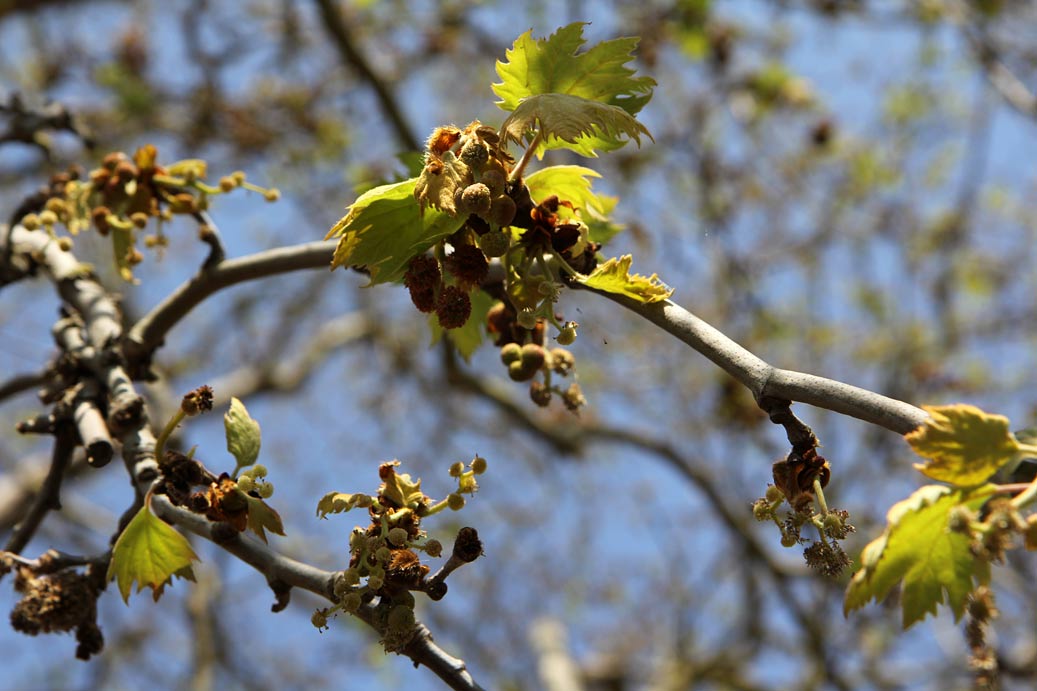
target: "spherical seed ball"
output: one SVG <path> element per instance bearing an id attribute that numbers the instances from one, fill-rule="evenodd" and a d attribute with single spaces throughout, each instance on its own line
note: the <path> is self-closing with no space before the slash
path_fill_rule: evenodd
<path id="1" fill-rule="evenodd" d="M 459 328 L 466 323 L 471 313 L 471 302 L 468 294 L 456 286 L 446 286 L 441 292 L 436 305 L 436 312 L 440 327 L 447 329 Z"/>
<path id="2" fill-rule="evenodd" d="M 522 346 L 520 355 L 523 366 L 530 369 L 537 370 L 543 366 L 546 359 L 546 353 L 543 347 L 534 343 L 528 343 Z"/>
<path id="3" fill-rule="evenodd" d="M 327 627 L 327 616 L 323 610 L 316 610 L 311 617 L 311 624 L 315 627 L 319 629 Z"/>
<path id="4" fill-rule="evenodd" d="M 495 230 L 482 235 L 479 239 L 479 245 L 486 257 L 494 258 L 503 256 L 510 248 L 511 238 L 509 233 L 499 230 Z"/>
<path id="5" fill-rule="evenodd" d="M 509 364 L 508 367 L 508 373 L 510 378 L 514 381 L 528 381 L 535 376 L 537 369 L 535 368 L 527 368 L 520 359 Z"/>
<path id="6" fill-rule="evenodd" d="M 508 343 L 501 347 L 500 356 L 503 364 L 508 365 L 514 362 L 521 360 L 521 346 L 516 343 Z"/>
<path id="7" fill-rule="evenodd" d="M 56 214 L 52 210 L 46 209 L 39 214 L 39 219 L 41 223 L 45 226 L 51 226 L 57 223 L 58 219 Z"/>
<path id="8" fill-rule="evenodd" d="M 464 470 L 464 466 L 462 462 L 459 461 L 452 464 L 449 469 L 449 475 L 452 477 L 458 477 L 462 474 Z"/>
<path id="9" fill-rule="evenodd" d="M 501 195 L 492 199 L 491 204 L 486 215 L 486 219 L 491 223 L 502 227 L 510 225 L 514 219 L 517 211 L 517 207 L 514 201 L 506 195 Z"/>
<path id="10" fill-rule="evenodd" d="M 59 249 L 66 252 L 70 251 L 74 245 L 70 237 L 60 237 L 57 242 Z"/>
<path id="11" fill-rule="evenodd" d="M 556 337 L 556 341 L 561 345 L 571 345 L 576 340 L 577 332 L 575 327 L 569 326 L 565 326 Z"/>
<path id="12" fill-rule="evenodd" d="M 442 555 L 442 544 L 439 540 L 431 539 L 425 542 L 425 551 L 430 557 L 437 558 Z"/>
<path id="13" fill-rule="evenodd" d="M 407 542 L 408 536 L 407 530 L 401 527 L 395 527 L 389 530 L 388 538 L 389 542 L 395 546 L 400 547 L 404 545 Z"/>
<path id="14" fill-rule="evenodd" d="M 472 245 L 458 245 L 445 261 L 446 268 L 460 283 L 466 286 L 475 286 L 480 284 L 485 278 L 488 272 L 489 266 L 487 259 L 481 249 Z"/>
<path id="15" fill-rule="evenodd" d="M 516 319 L 518 325 L 525 329 L 534 329 L 537 324 L 537 317 L 533 310 L 529 308 L 524 308 L 517 314 Z"/>
<path id="16" fill-rule="evenodd" d="M 470 213 L 474 213 L 481 216 L 485 215 L 490 211 L 492 202 L 492 196 L 488 187 L 482 183 L 475 183 L 465 188 L 462 194 L 462 209 Z"/>
<path id="17" fill-rule="evenodd" d="M 542 382 L 536 381 L 530 383 L 530 398 L 535 404 L 541 407 L 547 407 L 551 401 L 552 393 Z"/>
<path id="18" fill-rule="evenodd" d="M 40 227 L 41 223 L 39 216 L 34 213 L 29 213 L 24 216 L 21 221 L 21 225 L 27 230 L 36 230 Z"/>
<path id="19" fill-rule="evenodd" d="M 418 310 L 424 313 L 430 313 L 434 311 L 436 306 L 435 291 L 433 288 L 421 288 L 414 286 L 408 286 L 408 288 L 412 302 Z"/>
<path id="20" fill-rule="evenodd" d="M 146 227 L 148 222 L 148 214 L 141 212 L 136 212 L 131 215 L 130 219 L 134 226 L 139 229 L 142 229 Z"/>
<path id="21" fill-rule="evenodd" d="M 491 168 L 483 173 L 480 179 L 482 183 L 488 187 L 495 196 L 503 193 L 505 188 L 506 178 L 504 172 L 497 168 Z"/>
<path id="22" fill-rule="evenodd" d="M 489 158 L 489 152 L 487 147 L 476 139 L 469 139 L 460 150 L 460 159 L 469 166 L 480 166 L 486 163 Z"/>
<path id="23" fill-rule="evenodd" d="M 409 288 L 413 286 L 424 288 L 435 288 L 440 284 L 442 276 L 439 263 L 434 257 L 424 254 L 415 257 L 409 262 L 407 270 L 404 276 L 404 284 Z"/>
<path id="24" fill-rule="evenodd" d="M 255 487 L 253 478 L 247 475 L 243 475 L 238 478 L 237 483 L 238 489 L 246 493 L 250 491 Z"/>
<path id="25" fill-rule="evenodd" d="M 447 498 L 449 508 L 454 511 L 457 511 L 464 507 L 466 499 L 458 493 L 451 493 Z"/>
<path id="26" fill-rule="evenodd" d="M 477 475 L 481 474 L 485 472 L 487 468 L 487 463 L 486 459 L 480 456 L 476 456 L 472 461 L 470 465 L 472 471 Z"/>

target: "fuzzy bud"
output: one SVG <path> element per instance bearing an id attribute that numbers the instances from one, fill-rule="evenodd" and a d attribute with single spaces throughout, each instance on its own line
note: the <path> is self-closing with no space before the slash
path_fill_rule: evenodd
<path id="1" fill-rule="evenodd" d="M 474 213 L 480 216 L 485 216 L 490 212 L 492 203 L 491 193 L 488 187 L 482 183 L 474 183 L 463 190 L 461 197 L 461 211 L 469 213 Z"/>
<path id="2" fill-rule="evenodd" d="M 442 555 L 442 545 L 438 540 L 430 539 L 425 543 L 424 547 L 425 551 L 430 557 L 437 558 Z"/>
<path id="3" fill-rule="evenodd" d="M 503 256 L 510 248 L 511 239 L 509 233 L 501 230 L 493 230 L 479 237 L 479 246 L 486 257 L 494 258 Z"/>
<path id="4" fill-rule="evenodd" d="M 390 543 L 397 547 L 401 547 L 405 545 L 408 539 L 408 533 L 406 529 L 399 527 L 393 527 L 388 534 L 388 539 Z"/>
<path id="5" fill-rule="evenodd" d="M 482 474 L 486 471 L 487 467 L 487 463 L 486 459 L 480 456 L 476 456 L 469 465 L 473 473 L 477 475 Z"/>

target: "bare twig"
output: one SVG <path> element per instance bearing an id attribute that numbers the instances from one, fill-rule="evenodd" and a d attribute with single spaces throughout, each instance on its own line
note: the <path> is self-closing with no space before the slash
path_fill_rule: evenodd
<path id="1" fill-rule="evenodd" d="M 420 143 L 403 116 L 402 111 L 385 80 L 377 75 L 355 43 L 339 7 L 333 0 L 316 0 L 324 25 L 341 57 L 344 64 L 357 72 L 370 86 L 374 91 L 380 106 L 391 123 L 402 148 L 413 151 L 420 149 Z"/>
<path id="2" fill-rule="evenodd" d="M 17 525 L 5 545 L 5 551 L 20 553 L 32 538 L 49 510 L 60 510 L 60 486 L 66 470 L 77 445 L 77 433 L 71 424 L 59 422 L 56 427 L 54 444 L 50 468 L 40 490 L 22 521 Z"/>

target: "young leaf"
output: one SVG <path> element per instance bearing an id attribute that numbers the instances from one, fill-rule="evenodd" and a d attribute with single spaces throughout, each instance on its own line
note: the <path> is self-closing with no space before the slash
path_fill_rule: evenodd
<path id="1" fill-rule="evenodd" d="M 1019 442 L 1009 430 L 1009 420 L 1003 416 L 988 414 L 973 406 L 961 404 L 952 406 L 923 407 L 932 416 L 919 428 L 907 434 L 905 438 L 915 452 L 930 460 L 924 464 L 916 464 L 915 468 L 932 479 L 960 486 L 970 486 L 982 483 L 1000 468 L 1013 460 L 1021 449 Z"/>
<path id="2" fill-rule="evenodd" d="M 458 328 L 446 330 L 440 328 L 436 314 L 430 314 L 428 321 L 431 333 L 431 339 L 430 346 L 434 346 L 445 334 L 463 358 L 467 361 L 483 341 L 486 333 L 486 313 L 497 301 L 480 288 L 475 288 L 470 292 L 471 306 L 471 314 L 465 324 Z"/>
<path id="3" fill-rule="evenodd" d="M 919 489 L 908 498 L 892 506 L 887 514 L 887 527 L 883 534 L 864 549 L 861 559 L 862 567 L 853 577 L 847 589 L 844 602 L 844 613 L 863 607 L 869 600 L 882 600 L 898 582 L 903 581 L 902 604 L 903 625 L 905 629 L 931 613 L 935 614 L 937 605 L 947 602 L 957 619 L 962 616 L 968 595 L 976 585 L 988 583 L 990 576 L 989 563 L 975 558 L 969 547 L 970 539 L 966 534 L 949 531 L 948 524 L 950 513 L 955 507 L 964 506 L 976 511 L 991 495 L 991 485 L 969 490 L 955 489 L 941 485 L 928 485 Z"/>
<path id="4" fill-rule="evenodd" d="M 254 532 L 264 543 L 268 542 L 265 532 L 265 528 L 280 536 L 285 536 L 283 524 L 278 512 L 268 505 L 260 498 L 246 495 L 248 500 L 248 528 Z"/>
<path id="5" fill-rule="evenodd" d="M 434 209 L 428 209 L 421 215 L 415 196 L 417 177 L 400 182 L 381 186 L 364 193 L 350 206 L 347 214 L 331 228 L 326 238 L 340 237 L 332 263 L 332 268 L 357 265 L 366 266 L 370 273 L 370 285 L 401 280 L 409 260 L 457 230 L 466 221 Z"/>
<path id="6" fill-rule="evenodd" d="M 467 165 L 456 157 L 451 151 L 446 151 L 442 156 L 431 161 L 424 167 L 415 184 L 415 197 L 419 205 L 419 214 L 423 214 L 426 207 L 430 206 L 452 216 L 456 216 L 455 193 L 460 189 L 464 189 L 471 178 L 471 172 Z"/>
<path id="7" fill-rule="evenodd" d="M 632 262 L 632 255 L 625 255 L 620 258 L 612 258 L 601 264 L 587 277 L 577 277 L 578 281 L 586 286 L 607 292 L 621 294 L 643 303 L 653 303 L 668 299 L 674 290 L 663 285 L 655 273 L 648 277 L 629 273 Z"/>
<path id="8" fill-rule="evenodd" d="M 362 495 L 356 494 L 333 492 L 329 492 L 320 499 L 317 506 L 317 517 L 324 518 L 331 513 L 338 513 L 347 512 L 355 507 L 357 500 Z"/>
<path id="9" fill-rule="evenodd" d="M 497 62 L 497 72 L 502 81 L 491 88 L 502 100 L 496 104 L 506 111 L 515 110 L 524 99 L 530 96 L 549 93 L 568 94 L 620 107 L 631 115 L 636 115 L 651 97 L 655 81 L 648 77 L 632 77 L 635 71 L 625 65 L 633 59 L 632 53 L 640 39 L 630 37 L 604 41 L 581 53 L 576 53 L 585 43 L 583 36 L 584 23 L 577 22 L 562 28 L 546 39 L 533 40 L 531 30 L 520 36 L 506 53 L 506 62 Z"/>
<path id="10" fill-rule="evenodd" d="M 655 81 L 648 77 L 633 77 L 634 70 L 626 66 L 638 42 L 638 38 L 621 38 L 602 42 L 582 53 L 576 53 L 584 44 L 583 31 L 584 23 L 574 23 L 560 29 L 546 39 L 533 40 L 531 31 L 520 36 L 506 53 L 506 62 L 497 62 L 497 72 L 503 82 L 493 85 L 494 92 L 502 99 L 497 105 L 507 111 L 514 111 L 528 97 L 544 94 L 563 94 L 618 107 L 631 116 L 636 115 L 651 97 Z M 586 156 L 595 156 L 595 150 L 612 150 L 621 145 L 617 140 L 586 133 L 573 143 L 555 137 L 542 144 L 540 149 L 567 148 Z"/>
<path id="11" fill-rule="evenodd" d="M 623 230 L 623 226 L 608 220 L 618 201 L 617 197 L 595 194 L 592 190 L 592 178 L 599 178 L 600 174 L 589 168 L 572 165 L 562 165 L 541 168 L 523 179 L 533 200 L 540 200 L 552 194 L 558 195 L 559 199 L 572 202 L 580 219 L 589 226 L 589 241 L 603 244 Z M 572 217 L 575 213 L 565 206 L 559 206 L 558 215 L 564 219 Z"/>
<path id="12" fill-rule="evenodd" d="M 245 407 L 239 399 L 232 398 L 230 408 L 224 417 L 225 430 L 227 449 L 235 458 L 239 468 L 254 464 L 260 451 L 261 436 L 259 423 L 250 417 Z"/>
<path id="13" fill-rule="evenodd" d="M 399 461 L 394 461 L 381 464 L 379 470 L 380 475 L 384 480 L 379 489 L 379 493 L 400 507 L 407 507 L 414 508 L 426 498 L 420 489 L 421 479 L 412 480 L 411 476 L 405 473 L 401 474 L 396 472 L 395 468 L 399 465 Z"/>
<path id="14" fill-rule="evenodd" d="M 640 144 L 641 134 L 651 137 L 647 129 L 632 116 L 620 107 L 568 94 L 551 93 L 531 96 L 523 100 L 502 124 L 501 129 L 504 138 L 519 143 L 525 138 L 532 139 L 534 131 L 539 131 L 546 140 L 545 149 L 567 148 L 589 157 L 596 157 L 595 148 L 613 150 L 625 144 L 624 135 Z"/>
<path id="15" fill-rule="evenodd" d="M 138 592 L 146 586 L 152 587 L 154 600 L 158 600 L 166 584 L 171 582 L 173 575 L 194 581 L 191 562 L 198 559 L 185 537 L 152 513 L 146 503 L 121 533 L 114 547 L 107 574 L 107 580 L 117 579 L 119 591 L 127 604 L 133 582 L 138 584 Z"/>

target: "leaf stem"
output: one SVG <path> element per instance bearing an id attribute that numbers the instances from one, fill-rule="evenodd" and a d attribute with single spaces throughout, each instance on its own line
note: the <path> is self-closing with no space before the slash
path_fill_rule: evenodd
<path id="1" fill-rule="evenodd" d="M 155 458 L 160 462 L 164 455 L 164 447 L 168 439 L 179 424 L 186 416 L 182 409 L 178 409 L 169 420 L 156 440 L 155 447 Z"/>
<path id="2" fill-rule="evenodd" d="M 539 145 L 543 138 L 543 129 L 537 131 L 523 155 L 517 164 L 512 170 L 508 178 L 509 182 L 515 182 L 521 178 L 525 168 L 532 159 Z"/>
<path id="3" fill-rule="evenodd" d="M 829 512 L 827 505 L 819 479 L 815 478 L 813 482 L 813 488 L 823 516 L 827 515 Z"/>

